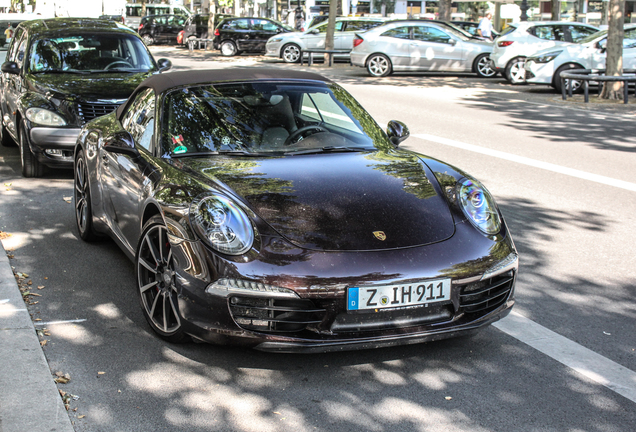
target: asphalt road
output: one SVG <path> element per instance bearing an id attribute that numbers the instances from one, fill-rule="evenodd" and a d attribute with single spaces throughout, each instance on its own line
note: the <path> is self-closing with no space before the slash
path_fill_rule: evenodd
<path id="1" fill-rule="evenodd" d="M 241 349 L 198 344 L 170 345 L 153 336 L 136 301 L 133 266 L 111 240 L 88 245 L 77 238 L 72 207 L 65 199 L 72 196 L 72 172 L 49 171 L 43 179 L 20 178 L 18 149 L 0 147 L 0 229 L 13 235 L 2 241 L 16 270 L 28 274 L 40 295 L 29 308 L 38 327 L 46 329 L 44 352 L 52 370 L 70 374 L 71 382 L 58 386 L 76 397 L 69 412 L 77 431 L 425 431 L 633 431 L 636 420 L 636 270 L 633 264 L 636 253 L 636 182 L 632 174 L 636 161 L 636 130 L 633 107 L 594 107 L 563 103 L 546 89 L 511 88 L 500 79 L 484 80 L 475 77 L 415 74 L 370 80 L 363 71 L 340 65 L 332 69 L 314 68 L 344 85 L 382 125 L 392 118 L 406 122 L 413 135 L 402 145 L 454 164 L 479 178 L 494 194 L 513 233 L 521 258 L 514 316 L 471 337 L 397 348 L 317 355 L 276 355 Z M 172 50 L 155 49 L 155 57 L 168 56 L 177 67 L 295 67 L 246 56 L 232 60 Z M 567 355 L 583 362 L 585 367 L 568 366 Z M 602 377 L 609 368 L 616 372 L 610 384 Z M 511 331 L 513 321 L 521 325 L 520 335 Z M 534 328 L 546 332 L 528 338 Z"/>

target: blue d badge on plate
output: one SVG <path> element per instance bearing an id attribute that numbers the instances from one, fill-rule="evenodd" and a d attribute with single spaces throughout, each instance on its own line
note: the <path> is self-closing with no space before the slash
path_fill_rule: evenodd
<path id="1" fill-rule="evenodd" d="M 358 310 L 359 306 L 359 288 L 355 287 L 353 287 L 348 289 L 348 305 L 347 309 L 350 310 Z"/>

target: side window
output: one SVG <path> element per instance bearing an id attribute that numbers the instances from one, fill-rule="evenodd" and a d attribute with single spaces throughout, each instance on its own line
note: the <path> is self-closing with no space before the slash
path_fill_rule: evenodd
<path id="1" fill-rule="evenodd" d="M 22 38 L 24 34 L 24 30 L 20 27 L 16 32 L 14 37 L 11 42 L 7 53 L 6 59 L 11 61 L 15 61 L 15 52 L 17 51 L 17 47 L 21 41 Z"/>
<path id="2" fill-rule="evenodd" d="M 343 29 L 345 22 L 343 21 L 337 21 L 335 24 L 335 30 L 336 32 L 343 31 Z M 326 21 L 324 24 L 315 28 L 321 33 L 326 33 L 327 31 L 327 27 L 328 23 Z"/>
<path id="3" fill-rule="evenodd" d="M 155 113 L 155 95 L 153 89 L 146 89 L 139 93 L 124 116 L 122 124 L 124 128 L 131 134 L 136 144 L 148 150 L 150 149 L 151 144 L 154 131 Z"/>
<path id="4" fill-rule="evenodd" d="M 172 13 L 178 15 L 185 17 L 187 17 L 189 16 L 186 10 L 179 6 L 174 6 L 173 11 Z"/>
<path id="5" fill-rule="evenodd" d="M 410 39 L 409 31 L 409 27 L 398 27 L 387 31 L 381 34 L 383 35 L 380 36 L 392 37 L 402 39 Z"/>
<path id="6" fill-rule="evenodd" d="M 249 21 L 246 19 L 239 19 L 235 20 L 232 20 L 226 23 L 223 27 L 224 29 L 239 30 L 248 30 L 249 28 Z"/>
<path id="7" fill-rule="evenodd" d="M 537 37 L 541 39 L 548 40 L 554 40 L 556 39 L 554 31 L 554 28 L 551 26 L 536 26 L 531 33 L 532 34 Z"/>
<path id="8" fill-rule="evenodd" d="M 301 115 L 311 119 L 355 132 L 360 133 L 360 129 L 353 122 L 343 111 L 341 107 L 333 100 L 329 94 L 325 93 L 309 93 L 303 95 L 301 110 Z"/>
<path id="9" fill-rule="evenodd" d="M 596 30 L 588 27 L 571 25 L 570 24 L 569 29 L 570 35 L 573 42 L 577 42 L 582 39 L 596 32 Z"/>
<path id="10" fill-rule="evenodd" d="M 636 28 L 631 29 L 627 30 L 624 31 L 623 48 L 636 48 Z"/>
<path id="11" fill-rule="evenodd" d="M 423 26 L 419 27 L 414 27 L 414 32 L 413 39 L 428 42 L 446 43 L 450 40 L 450 36 L 444 32 L 438 29 L 431 27 L 426 27 Z"/>

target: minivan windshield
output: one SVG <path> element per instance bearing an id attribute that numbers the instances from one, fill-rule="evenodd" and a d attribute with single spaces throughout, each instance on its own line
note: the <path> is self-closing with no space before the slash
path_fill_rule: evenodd
<path id="1" fill-rule="evenodd" d="M 73 73 L 82 72 L 91 73 L 116 71 L 121 72 L 148 72 L 156 69 L 155 63 L 142 41 L 133 35 L 108 33 L 110 34 L 80 34 L 38 39 L 32 42 L 30 49 L 30 56 L 29 69 L 30 73 L 64 72 Z"/>

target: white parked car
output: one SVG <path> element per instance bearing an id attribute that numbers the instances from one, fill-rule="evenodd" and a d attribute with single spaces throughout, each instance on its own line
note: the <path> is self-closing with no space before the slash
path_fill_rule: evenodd
<path id="1" fill-rule="evenodd" d="M 356 37 L 353 50 L 350 57 L 352 65 L 366 68 L 370 76 L 386 76 L 394 72 L 421 71 L 474 72 L 483 77 L 492 77 L 497 74 L 490 66 L 489 55 L 494 47 L 492 43 L 473 38 L 451 24 L 440 21 L 412 20 L 393 21 Z"/>
<path id="2" fill-rule="evenodd" d="M 561 93 L 561 84 L 560 73 L 569 69 L 604 69 L 606 64 L 606 52 L 607 30 L 602 30 L 577 43 L 562 44 L 562 45 L 541 51 L 528 58 L 525 64 L 525 74 L 527 83 L 551 85 Z M 626 25 L 624 29 L 623 50 L 623 69 L 636 69 L 636 25 Z M 580 86 L 580 81 L 574 81 L 572 85 L 575 92 Z"/>
<path id="3" fill-rule="evenodd" d="M 308 49 L 325 49 L 326 34 L 328 22 L 326 21 L 303 32 L 296 32 L 277 35 L 270 38 L 266 45 L 266 56 L 281 58 L 287 63 L 295 63 L 299 61 L 301 52 Z M 337 17 L 334 38 L 334 49 L 350 51 L 353 47 L 353 40 L 356 32 L 360 33 L 384 23 L 388 19 L 384 18 L 357 18 Z M 349 53 L 339 55 L 334 55 L 334 58 L 349 58 Z"/>
<path id="4" fill-rule="evenodd" d="M 541 50 L 554 47 L 570 42 L 577 42 L 598 31 L 596 27 L 582 23 L 557 21 L 531 22 L 526 21 L 512 24 L 504 30 L 500 36 L 495 40 L 494 48 L 491 57 L 493 68 L 499 72 L 512 84 L 525 84 L 525 71 L 524 66 L 526 58 Z"/>

